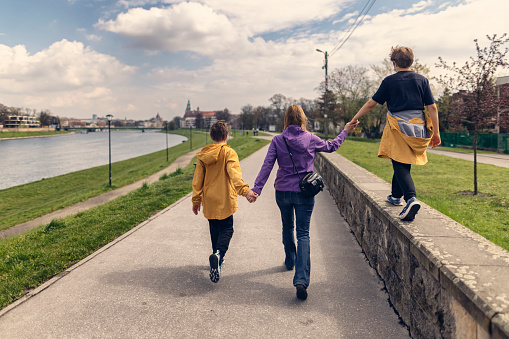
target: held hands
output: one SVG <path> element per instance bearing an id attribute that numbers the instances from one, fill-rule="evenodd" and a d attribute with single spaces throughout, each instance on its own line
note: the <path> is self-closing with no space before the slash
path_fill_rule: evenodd
<path id="1" fill-rule="evenodd" d="M 201 205 L 193 205 L 192 209 L 194 214 L 197 215 L 201 208 Z"/>
<path id="2" fill-rule="evenodd" d="M 255 192 L 251 190 L 250 190 L 246 196 L 246 198 L 250 203 L 254 203 L 259 195 Z"/>
<path id="3" fill-rule="evenodd" d="M 344 130 L 345 130 L 349 133 L 353 132 L 358 125 L 359 121 L 357 120 L 352 120 L 345 125 Z"/>

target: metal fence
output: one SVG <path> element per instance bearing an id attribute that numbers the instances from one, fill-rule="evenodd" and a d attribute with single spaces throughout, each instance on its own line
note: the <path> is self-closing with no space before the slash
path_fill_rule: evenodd
<path id="1" fill-rule="evenodd" d="M 500 152 L 509 153 L 508 134 L 478 134 L 478 148 L 480 149 L 496 151 Z M 460 147 L 473 148 L 473 143 L 474 135 L 466 133 L 442 132 L 440 134 L 443 147 Z"/>

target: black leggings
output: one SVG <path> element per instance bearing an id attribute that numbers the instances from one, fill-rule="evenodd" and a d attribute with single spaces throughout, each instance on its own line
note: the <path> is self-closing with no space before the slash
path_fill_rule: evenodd
<path id="1" fill-rule="evenodd" d="M 233 214 L 231 216 L 225 219 L 220 220 L 216 219 L 209 219 L 209 226 L 213 252 L 219 251 L 222 259 L 228 249 L 229 244 L 234 232 L 233 225 Z"/>
<path id="2" fill-rule="evenodd" d="M 392 196 L 395 198 L 399 198 L 404 197 L 404 200 L 407 201 L 412 198 L 416 196 L 415 186 L 410 172 L 411 170 L 411 165 L 402 163 L 396 161 L 391 159 L 392 161 L 394 172 L 392 180 Z"/>

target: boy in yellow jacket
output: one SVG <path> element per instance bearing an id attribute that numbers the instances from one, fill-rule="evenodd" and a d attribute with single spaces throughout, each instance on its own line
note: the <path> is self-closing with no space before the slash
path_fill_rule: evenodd
<path id="1" fill-rule="evenodd" d="M 257 199 L 250 190 L 248 185 L 244 183 L 238 157 L 235 151 L 226 144 L 229 131 L 228 125 L 223 121 L 218 121 L 210 128 L 210 135 L 214 143 L 206 146 L 196 155 L 198 159 L 192 184 L 193 190 L 192 202 L 194 215 L 197 215 L 203 204 L 203 214 L 208 219 L 213 252 L 209 257 L 210 267 L 210 280 L 215 283 L 219 280 L 223 261 L 233 234 L 233 214 L 238 210 L 237 195 L 245 196 L 251 203 Z"/>

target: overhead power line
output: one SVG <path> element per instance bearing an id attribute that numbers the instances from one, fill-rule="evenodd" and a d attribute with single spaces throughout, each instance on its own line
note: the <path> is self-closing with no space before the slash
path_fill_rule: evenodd
<path id="1" fill-rule="evenodd" d="M 358 26 L 362 23 L 365 18 L 365 17 L 376 1 L 377 0 L 368 0 L 359 14 L 348 30 L 339 41 L 332 50 L 329 56 L 330 57 L 331 57 L 343 46 L 353 33 Z"/>

